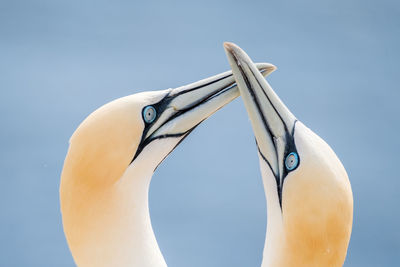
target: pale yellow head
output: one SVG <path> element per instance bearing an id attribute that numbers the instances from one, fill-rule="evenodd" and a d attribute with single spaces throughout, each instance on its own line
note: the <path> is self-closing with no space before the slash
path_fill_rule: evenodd
<path id="1" fill-rule="evenodd" d="M 200 123 L 220 108 L 234 99 L 239 95 L 231 72 L 226 72 L 183 87 L 161 91 L 140 93 L 115 100 L 101 107 L 86 118 L 71 137 L 69 150 L 65 160 L 61 178 L 60 197 L 64 231 L 73 256 L 78 266 L 137 266 L 146 267 L 165 266 L 165 262 L 158 247 L 151 225 L 148 206 L 148 191 L 153 172 L 168 154 Z M 258 64 L 259 68 L 266 76 L 274 66 L 267 64 Z"/>
<path id="2" fill-rule="evenodd" d="M 97 254 L 94 244 L 98 242 L 102 243 L 106 240 L 110 244 L 114 238 L 103 234 L 120 222 L 116 218 L 124 203 L 120 203 L 124 195 L 119 192 L 118 183 L 130 164 L 140 143 L 145 125 L 142 116 L 142 108 L 148 104 L 160 100 L 161 92 L 156 93 L 145 93 L 133 95 L 115 100 L 101 107 L 88 116 L 75 131 L 70 140 L 70 146 L 65 160 L 61 179 L 60 192 L 61 212 L 62 210 L 64 231 L 72 253 L 77 264 L 88 265 L 87 261 L 80 259 Z M 99 251 L 103 249 L 98 246 Z"/>
<path id="3" fill-rule="evenodd" d="M 227 42 L 225 46 L 228 58 L 254 130 L 260 159 L 260 166 L 266 194 L 268 215 L 266 240 L 264 249 L 263 266 L 279 267 L 284 266 L 342 266 L 345 259 L 352 229 L 353 203 L 351 187 L 345 169 L 336 155 L 327 143 L 300 122 L 296 118 L 283 103 L 255 67 L 248 55 L 236 45 Z"/>
<path id="4" fill-rule="evenodd" d="M 327 143 L 300 122 L 296 122 L 294 138 L 300 161 L 298 168 L 286 176 L 282 190 L 282 216 L 285 241 L 285 249 L 290 256 L 286 258 L 286 266 L 343 266 L 352 229 L 353 201 L 351 187 L 345 169 L 336 155 Z"/>
<path id="5" fill-rule="evenodd" d="M 104 187 L 109 186 L 118 181 L 130 163 L 137 148 L 141 140 L 144 124 L 141 114 L 142 108 L 146 105 L 146 101 L 141 97 L 144 94 L 138 94 L 115 100 L 103 106 L 91 114 L 84 120 L 71 137 L 69 150 L 64 164 L 70 168 L 64 169 L 63 176 L 71 177 L 81 176 L 85 179 L 79 179 L 83 186 L 87 186 L 91 188 Z M 62 185 L 60 193 L 64 193 Z"/>

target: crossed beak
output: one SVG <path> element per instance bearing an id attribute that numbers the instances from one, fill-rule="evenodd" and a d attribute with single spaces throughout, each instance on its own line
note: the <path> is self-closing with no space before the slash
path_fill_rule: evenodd
<path id="1" fill-rule="evenodd" d="M 260 155 L 266 161 L 275 177 L 277 183 L 279 199 L 281 200 L 282 188 L 284 179 L 287 174 L 287 171 L 284 166 L 284 158 L 288 151 L 294 149 L 293 133 L 296 120 L 294 116 L 279 98 L 249 57 L 241 48 L 232 43 L 225 43 L 224 47 L 237 84 L 249 116 L 252 125 Z"/>

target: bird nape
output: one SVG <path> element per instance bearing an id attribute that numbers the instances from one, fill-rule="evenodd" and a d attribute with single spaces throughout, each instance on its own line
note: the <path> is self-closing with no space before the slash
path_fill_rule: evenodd
<path id="1" fill-rule="evenodd" d="M 258 70 L 246 53 L 233 43 L 224 43 L 225 50 L 241 95 L 248 113 L 256 139 L 261 170 L 267 202 L 267 230 L 262 265 L 263 267 L 300 266 L 343 266 L 351 233 L 353 212 L 353 200 L 351 188 L 346 171 L 337 156 L 328 144 L 298 120 L 282 102 Z"/>
<path id="2" fill-rule="evenodd" d="M 237 97 L 239 93 L 231 72 L 229 71 L 186 86 L 162 91 L 144 92 L 121 98 L 104 105 L 87 117 L 80 125 L 71 138 L 61 177 L 60 196 L 63 226 L 68 244 L 76 264 L 81 267 L 92 266 L 127 266 L 150 267 L 167 266 L 159 249 L 152 229 L 148 204 L 148 194 L 150 181 L 154 171 L 167 155 L 198 125 L 216 111 Z M 266 75 L 275 69 L 270 63 L 257 64 L 257 70 Z"/>

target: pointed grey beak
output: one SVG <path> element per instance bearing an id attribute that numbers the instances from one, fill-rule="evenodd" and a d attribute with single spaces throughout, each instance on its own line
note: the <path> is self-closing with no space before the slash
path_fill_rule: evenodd
<path id="1" fill-rule="evenodd" d="M 296 118 L 283 103 L 273 90 L 247 54 L 239 47 L 232 43 L 225 43 L 224 47 L 236 81 L 250 119 L 252 125 L 260 155 L 268 164 L 276 179 L 280 201 L 281 201 L 281 192 L 284 178 L 287 174 L 284 165 L 285 156 L 292 148 L 293 142 L 293 132 Z"/>
<path id="2" fill-rule="evenodd" d="M 175 137 L 186 136 L 198 125 L 218 110 L 239 96 L 239 92 L 231 70 L 223 73 L 213 76 L 185 86 L 167 90 L 164 98 L 158 103 L 152 105 L 157 110 L 158 118 L 146 129 L 136 153 L 132 161 L 139 155 L 145 146 L 154 140 L 167 137 Z M 267 75 L 273 71 L 275 67 L 268 63 L 259 63 L 254 66 L 261 75 Z"/>
<path id="3" fill-rule="evenodd" d="M 169 102 L 164 111 L 162 116 L 153 126 L 147 134 L 147 136 L 154 134 L 154 129 L 157 135 L 182 133 L 191 129 L 196 126 L 215 112 L 239 96 L 239 92 L 235 80 L 231 71 L 228 71 L 202 80 L 191 84 L 173 89 L 168 94 Z M 260 74 L 267 76 L 276 68 L 272 64 L 266 63 L 258 63 L 254 66 Z M 172 114 L 174 114 L 173 120 L 168 120 Z M 166 119 L 171 126 L 165 125 Z M 165 127 L 160 127 L 163 123 Z"/>

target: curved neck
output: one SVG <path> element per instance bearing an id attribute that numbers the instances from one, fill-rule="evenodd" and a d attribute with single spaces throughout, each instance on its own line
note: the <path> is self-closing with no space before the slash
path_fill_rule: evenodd
<path id="1" fill-rule="evenodd" d="M 166 263 L 159 249 L 151 224 L 148 201 L 148 195 L 151 179 L 155 168 L 176 145 L 180 138 L 166 138 L 150 142 L 135 161 L 118 175 L 121 161 L 125 158 L 99 161 L 98 157 L 92 157 L 96 160 L 87 160 L 87 150 L 71 145 L 66 158 L 61 178 L 60 193 L 61 208 L 64 230 L 68 243 L 76 264 L 80 267 L 94 266 L 99 267 L 113 266 L 130 267 L 134 266 L 149 267 L 165 267 Z M 118 152 L 110 155 L 119 155 Z"/>
<path id="2" fill-rule="evenodd" d="M 130 166 L 116 183 L 105 188 L 97 188 L 89 187 L 86 191 L 84 186 L 77 186 L 76 182 L 70 184 L 69 188 L 63 188 L 71 197 L 66 201 L 62 201 L 62 209 L 64 229 L 71 251 L 77 265 L 81 267 L 90 266 L 141 266 L 145 267 L 166 266 L 165 262 L 156 241 L 151 224 L 148 203 L 148 194 L 152 173 L 135 166 L 140 166 L 140 164 Z"/>

